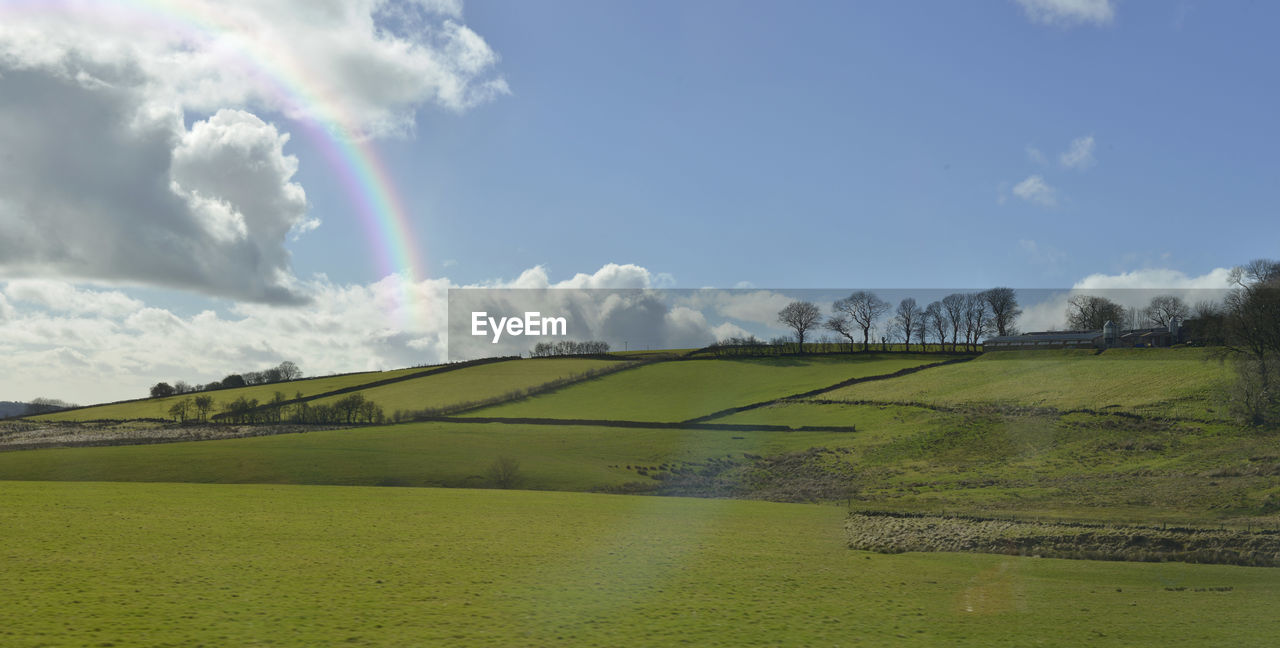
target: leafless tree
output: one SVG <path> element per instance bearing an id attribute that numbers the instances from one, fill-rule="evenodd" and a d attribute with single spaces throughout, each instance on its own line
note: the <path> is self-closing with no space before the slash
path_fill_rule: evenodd
<path id="1" fill-rule="evenodd" d="M 959 332 L 963 328 L 966 309 L 965 296 L 960 293 L 953 293 L 943 298 L 941 304 L 947 325 L 951 330 L 951 342 L 952 352 L 956 351 Z"/>
<path id="2" fill-rule="evenodd" d="M 276 367 L 279 377 L 281 381 L 289 381 L 296 380 L 302 377 L 302 371 L 294 362 L 286 360 Z"/>
<path id="3" fill-rule="evenodd" d="M 837 313 L 846 314 L 863 333 L 863 351 L 869 350 L 870 331 L 880 317 L 890 309 L 889 304 L 870 291 L 856 291 L 846 298 L 840 299 L 833 303 L 833 310 Z"/>
<path id="4" fill-rule="evenodd" d="M 804 345 L 806 332 L 813 328 L 821 318 L 821 314 L 819 308 L 811 302 L 796 301 L 789 304 L 778 312 L 778 321 L 795 331 L 800 353 L 804 354 Z"/>
<path id="5" fill-rule="evenodd" d="M 1268 425 L 1280 424 L 1280 369 L 1280 262 L 1268 260 L 1256 260 L 1231 271 L 1230 280 L 1236 289 L 1226 297 L 1226 328 L 1228 347 L 1240 356 L 1238 361 L 1237 410 L 1253 423 Z"/>
<path id="6" fill-rule="evenodd" d="M 1067 310 L 1067 325 L 1069 329 L 1078 330 L 1101 330 L 1106 322 L 1110 321 L 1119 326 L 1124 322 L 1124 310 L 1122 306 L 1106 298 L 1090 295 L 1079 294 L 1069 298 Z"/>
<path id="7" fill-rule="evenodd" d="M 988 321 L 987 303 L 982 293 L 966 293 L 964 297 L 964 322 L 966 346 L 971 350 L 976 350 L 976 345 L 985 334 L 989 326 Z"/>
<path id="8" fill-rule="evenodd" d="M 850 352 L 854 347 L 854 328 L 847 315 L 838 313 L 828 318 L 824 323 L 825 328 L 843 337 L 847 340 Z"/>
<path id="9" fill-rule="evenodd" d="M 1001 336 L 1010 335 L 1016 335 L 1015 322 L 1022 313 L 1014 289 L 1006 287 L 998 287 L 987 290 L 982 293 L 991 315 L 991 319 L 997 335 Z"/>
<path id="10" fill-rule="evenodd" d="M 913 334 L 917 331 L 919 322 L 923 317 L 923 311 L 917 304 L 916 299 L 908 297 L 901 300 L 897 308 L 894 322 L 897 333 L 901 335 L 906 350 L 910 352 L 910 344 Z M 923 338 L 921 337 L 921 343 L 923 346 Z"/>
<path id="11" fill-rule="evenodd" d="M 1185 320 L 1190 314 L 1190 309 L 1182 299 L 1173 295 L 1161 295 L 1153 298 L 1149 304 L 1144 310 L 1144 315 L 1157 326 L 1168 327 L 1173 320 Z"/>
<path id="12" fill-rule="evenodd" d="M 944 346 L 946 341 L 946 332 L 948 325 L 947 318 L 941 302 L 935 301 L 929 304 L 925 309 L 925 314 L 924 319 L 929 329 L 936 334 L 940 350 L 944 350 Z"/>
<path id="13" fill-rule="evenodd" d="M 489 467 L 488 472 L 490 479 L 497 488 L 505 489 L 514 488 L 521 480 L 519 460 L 506 456 L 499 456 Z"/>

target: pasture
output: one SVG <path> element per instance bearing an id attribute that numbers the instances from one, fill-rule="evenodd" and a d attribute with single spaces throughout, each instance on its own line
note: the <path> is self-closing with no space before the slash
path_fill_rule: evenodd
<path id="1" fill-rule="evenodd" d="M 479 402 L 535 387 L 551 381 L 582 376 L 616 367 L 626 361 L 585 358 L 541 358 L 521 360 L 512 360 L 469 367 L 441 374 L 425 376 L 361 391 L 365 398 L 376 403 L 389 415 L 398 410 L 413 411 L 448 407 L 470 402 Z M 312 404 L 331 404 L 342 396 L 336 396 L 315 400 Z"/>
<path id="2" fill-rule="evenodd" d="M 1272 569 L 1172 563 L 1111 563 L 949 553 L 884 555 L 845 549 L 843 508 L 833 506 L 511 491 L 157 484 L 0 483 L 7 505 L 0 509 L 0 550 L 5 566 L 0 643 L 15 648 L 42 646 L 351 645 L 368 647 L 426 645 L 616 646 L 929 645 L 966 646 L 1176 646 L 1267 645 L 1279 632 L 1280 581 Z"/>
<path id="3" fill-rule="evenodd" d="M 1226 420 L 1224 391 L 1232 376 L 1230 366 L 1213 358 L 1210 351 L 1202 348 L 1174 349 L 1111 349 L 1096 355 L 1091 351 L 1011 351 L 986 353 L 973 361 L 934 369 L 890 381 L 859 384 L 824 394 L 821 398 L 833 400 L 898 402 L 946 405 L 998 404 L 1007 406 L 1116 411 L 1161 417 L 1180 417 Z"/>
<path id="4" fill-rule="evenodd" d="M 282 393 L 286 399 L 293 399 L 300 393 L 302 398 L 431 370 L 432 366 L 387 371 L 354 373 L 335 376 L 308 378 L 285 382 L 186 394 L 163 398 L 149 399 L 88 407 L 33 417 L 34 420 L 65 421 L 159 419 L 170 419 L 169 409 L 179 401 L 201 395 L 211 396 L 214 400 L 214 407 L 210 414 L 220 411 L 221 405 L 241 397 L 257 400 L 264 403 L 271 400 L 276 392 Z"/>
<path id="5" fill-rule="evenodd" d="M 941 354 L 868 354 L 684 360 L 658 363 L 579 384 L 536 398 L 498 405 L 468 413 L 478 416 L 679 422 L 737 407 L 830 386 L 848 379 L 888 374 L 904 369 L 945 360 L 951 357 Z"/>

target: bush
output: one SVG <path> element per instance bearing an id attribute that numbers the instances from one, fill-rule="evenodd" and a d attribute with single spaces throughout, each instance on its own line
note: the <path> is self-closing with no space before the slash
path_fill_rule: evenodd
<path id="1" fill-rule="evenodd" d="M 488 477 L 495 487 L 502 489 L 514 488 L 521 480 L 519 461 L 511 457 L 500 456 L 489 466 Z"/>

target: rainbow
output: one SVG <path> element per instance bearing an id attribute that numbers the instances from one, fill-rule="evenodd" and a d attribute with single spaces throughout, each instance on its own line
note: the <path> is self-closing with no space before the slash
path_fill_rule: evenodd
<path id="1" fill-rule="evenodd" d="M 188 0 L 125 0 L 113 3 L 79 2 L 56 4 L 43 0 L 0 0 L 0 6 L 9 10 L 21 5 L 33 12 L 63 11 L 104 13 L 107 19 L 126 19 L 129 24 L 174 33 L 198 41 L 228 39 L 236 47 L 228 53 L 279 106 L 287 107 L 285 114 L 297 124 L 305 138 L 318 150 L 336 175 L 359 220 L 370 244 L 380 277 L 398 276 L 395 286 L 398 302 L 389 315 L 401 328 L 423 320 L 412 294 L 412 286 L 425 275 L 422 255 L 416 247 L 410 216 L 377 150 L 363 134 L 344 102 L 284 49 L 239 36 L 246 31 L 227 14 L 221 14 L 205 4 Z"/>

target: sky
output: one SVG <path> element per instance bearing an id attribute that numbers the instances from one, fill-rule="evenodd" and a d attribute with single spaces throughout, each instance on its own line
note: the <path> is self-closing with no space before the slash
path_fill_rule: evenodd
<path id="1" fill-rule="evenodd" d="M 719 288 L 758 305 L 755 332 L 781 334 L 767 309 L 801 289 L 1045 289 L 1144 288 L 1175 291 L 1221 288 L 1230 266 L 1276 254 L 1280 174 L 1275 3 L 1112 0 L 996 0 L 981 3 L 648 1 L 278 0 L 251 3 L 210 0 L 0 0 L 0 401 L 49 397 L 85 404 L 141 396 L 157 381 L 200 383 L 293 360 L 309 375 L 427 364 L 448 359 L 447 296 L 449 288 Z M 727 301 L 678 316 L 691 340 L 729 334 Z M 1024 329 L 1059 325 L 1055 302 L 1028 308 Z"/>

